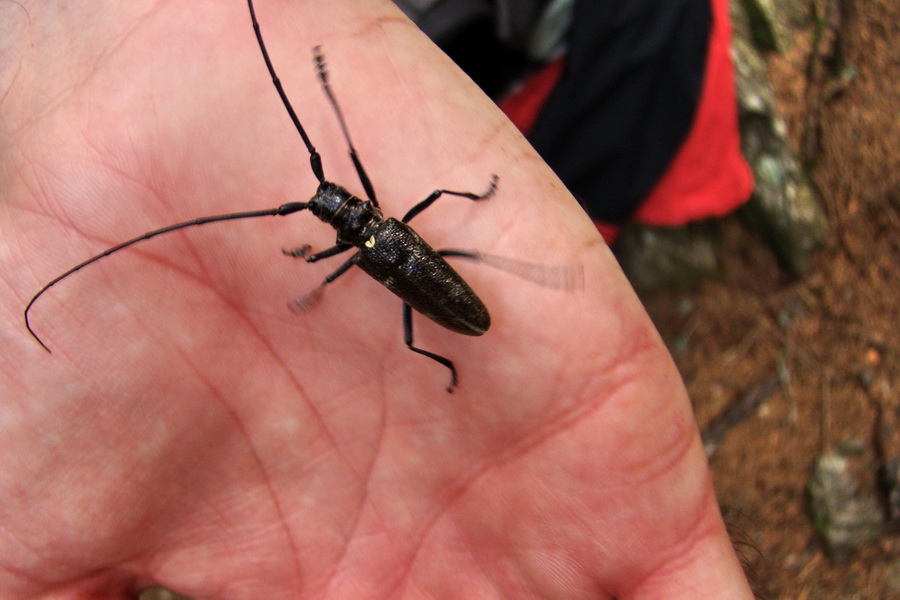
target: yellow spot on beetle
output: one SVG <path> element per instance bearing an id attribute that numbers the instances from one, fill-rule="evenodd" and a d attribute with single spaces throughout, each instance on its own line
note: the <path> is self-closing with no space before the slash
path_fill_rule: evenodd
<path id="1" fill-rule="evenodd" d="M 374 236 L 372 236 L 365 242 L 365 246 L 369 248 L 373 248 L 375 245 L 375 240 Z"/>

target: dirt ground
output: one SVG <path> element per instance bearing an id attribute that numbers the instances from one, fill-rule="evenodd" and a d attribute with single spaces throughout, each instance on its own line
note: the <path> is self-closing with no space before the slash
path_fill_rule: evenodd
<path id="1" fill-rule="evenodd" d="M 897 524 L 841 565 L 829 561 L 806 513 L 805 489 L 815 458 L 827 448 L 855 443 L 863 491 L 878 494 L 876 473 L 883 461 L 900 455 L 900 346 L 897 324 L 900 307 L 900 21 L 900 4 L 892 0 L 843 0 L 846 12 L 834 26 L 837 34 L 816 40 L 812 27 L 797 32 L 794 46 L 781 56 L 770 57 L 770 74 L 797 153 L 812 161 L 811 175 L 831 223 L 826 243 L 814 256 L 809 273 L 801 279 L 788 278 L 766 246 L 735 218 L 720 223 L 719 249 L 723 264 L 722 278 L 702 283 L 696 290 L 643 295 L 645 304 L 673 352 L 690 390 L 701 429 L 731 403 L 769 383 L 771 394 L 750 416 L 726 432 L 710 461 L 720 501 L 758 597 L 768 599 L 900 599 L 900 535 Z M 843 83 L 829 78 L 826 61 L 814 60 L 812 84 L 808 78 L 810 57 L 827 53 L 837 47 L 853 77 Z"/>

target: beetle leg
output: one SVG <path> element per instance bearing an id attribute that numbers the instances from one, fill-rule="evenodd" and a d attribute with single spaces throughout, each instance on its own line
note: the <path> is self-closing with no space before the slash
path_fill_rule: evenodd
<path id="1" fill-rule="evenodd" d="M 304 258 L 306 262 L 310 263 L 342 253 L 354 247 L 349 244 L 339 244 L 333 247 L 317 253 L 311 254 L 311 245 L 306 245 L 290 250 L 282 248 L 282 254 L 295 258 Z"/>
<path id="2" fill-rule="evenodd" d="M 436 252 L 443 257 L 456 257 L 463 258 L 475 261 L 482 261 L 482 256 L 479 252 L 450 249 L 441 249 Z"/>
<path id="3" fill-rule="evenodd" d="M 326 285 L 330 284 L 356 264 L 355 261 L 356 253 L 355 255 L 341 265 L 338 269 L 326 277 L 315 289 L 301 297 L 294 300 L 288 303 L 288 308 L 293 312 L 301 312 L 307 310 L 319 301 Z"/>
<path id="4" fill-rule="evenodd" d="M 403 305 L 403 321 L 405 344 L 412 351 L 430 358 L 450 369 L 451 377 L 450 385 L 446 388 L 448 393 L 452 393 L 457 386 L 457 373 L 453 362 L 446 358 L 437 354 L 413 346 L 412 314 L 412 310 L 409 304 L 404 302 Z"/>
<path id="5" fill-rule="evenodd" d="M 411 208 L 402 219 L 402 223 L 407 223 L 413 218 L 425 210 L 439 198 L 443 195 L 449 195 L 466 198 L 474 201 L 485 200 L 492 196 L 496 190 L 499 179 L 497 175 L 492 175 L 488 189 L 481 195 L 470 192 L 463 192 L 439 189 L 435 191 L 424 200 L 420 202 Z"/>

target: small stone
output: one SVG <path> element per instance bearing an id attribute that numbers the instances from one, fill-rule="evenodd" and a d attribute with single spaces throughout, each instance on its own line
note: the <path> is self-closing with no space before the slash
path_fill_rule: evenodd
<path id="1" fill-rule="evenodd" d="M 845 562 L 851 553 L 875 539 L 882 531 L 884 519 L 875 496 L 860 493 L 858 484 L 852 473 L 850 460 L 838 454 L 827 453 L 820 456 L 816 461 L 813 474 L 807 487 L 812 524 L 817 533 L 823 538 L 829 557 L 836 562 Z"/>

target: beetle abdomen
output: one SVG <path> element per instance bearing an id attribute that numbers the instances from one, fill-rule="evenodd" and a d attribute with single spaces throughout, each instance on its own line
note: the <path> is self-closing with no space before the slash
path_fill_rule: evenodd
<path id="1" fill-rule="evenodd" d="M 484 334 L 490 326 L 490 316 L 485 306 L 469 286 L 456 271 L 409 226 L 393 218 L 389 218 L 378 225 L 368 240 L 362 245 L 354 260 L 359 267 L 373 278 L 380 282 L 415 310 L 444 327 L 458 333 L 476 336 Z"/>

